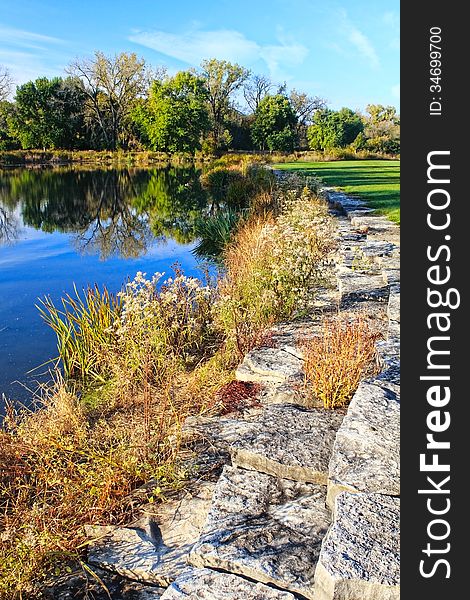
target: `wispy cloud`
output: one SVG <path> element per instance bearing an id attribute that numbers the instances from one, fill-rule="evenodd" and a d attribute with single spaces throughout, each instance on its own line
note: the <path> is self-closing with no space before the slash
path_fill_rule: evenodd
<path id="1" fill-rule="evenodd" d="M 15 83 L 19 85 L 40 76 L 52 77 L 60 73 L 62 57 L 60 51 L 66 42 L 58 38 L 6 26 L 0 24 L 0 63 L 8 68 L 12 75 Z"/>
<path id="2" fill-rule="evenodd" d="M 4 26 L 0 25 L 0 39 L 4 45 L 12 45 L 17 47 L 21 47 L 35 49 L 43 49 L 44 45 L 53 44 L 63 44 L 64 40 L 54 37 L 44 35 L 28 31 Z"/>
<path id="3" fill-rule="evenodd" d="M 349 41 L 355 46 L 358 51 L 369 63 L 373 68 L 377 68 L 380 63 L 376 52 L 373 46 L 370 41 L 361 31 L 354 27 L 351 27 L 348 37 Z"/>
<path id="4" fill-rule="evenodd" d="M 361 57 L 368 63 L 371 68 L 376 69 L 380 66 L 379 58 L 375 49 L 372 43 L 368 37 L 351 22 L 347 15 L 346 11 L 342 10 L 341 13 L 341 28 L 343 35 Z"/>
<path id="5" fill-rule="evenodd" d="M 278 45 L 269 45 L 259 48 L 259 56 L 263 59 L 273 77 L 278 78 L 282 78 L 283 74 L 283 69 L 287 67 L 293 67 L 303 63 L 308 54 L 308 50 L 304 45 L 293 43 L 282 42 Z"/>
<path id="6" fill-rule="evenodd" d="M 273 77 L 278 77 L 283 67 L 299 65 L 304 61 L 308 53 L 308 48 L 298 43 L 281 39 L 278 44 L 261 45 L 254 41 L 249 39 L 240 31 L 225 29 L 206 31 L 194 27 L 189 30 L 179 34 L 162 31 L 136 31 L 129 36 L 129 40 L 191 65 L 197 65 L 204 59 L 214 57 L 249 65 L 259 60 L 264 61 Z"/>

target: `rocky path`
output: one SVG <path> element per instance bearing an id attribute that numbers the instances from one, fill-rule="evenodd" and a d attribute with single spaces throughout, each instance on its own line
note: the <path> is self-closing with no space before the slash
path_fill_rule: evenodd
<path id="1" fill-rule="evenodd" d="M 318 333 L 319 321 L 275 326 L 269 346 L 250 351 L 235 374 L 240 381 L 263 384 L 255 405 L 242 413 L 221 418 L 192 418 L 185 423 L 185 435 L 204 439 L 206 452 L 226 462 L 218 481 L 202 481 L 188 490 L 183 498 L 156 507 L 132 528 L 92 528 L 89 563 L 147 584 L 134 598 L 170 600 L 290 600 L 304 598 L 315 600 L 390 600 L 399 598 L 399 430 L 400 399 L 399 388 L 399 305 L 400 301 L 399 228 L 382 217 L 372 216 L 363 204 L 329 188 L 326 192 L 339 224 L 340 244 L 337 265 L 338 290 L 325 300 L 333 310 L 368 315 L 386 335 L 377 345 L 382 372 L 360 384 L 345 414 L 306 407 L 298 384 L 303 381 L 301 341 Z"/>

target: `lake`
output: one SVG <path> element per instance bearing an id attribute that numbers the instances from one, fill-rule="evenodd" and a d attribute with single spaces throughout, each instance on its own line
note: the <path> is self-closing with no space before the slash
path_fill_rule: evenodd
<path id="1" fill-rule="evenodd" d="M 36 307 L 39 298 L 48 295 L 56 302 L 76 285 L 79 290 L 94 282 L 115 292 L 139 270 L 151 275 L 156 271 L 171 274 L 171 265 L 178 261 L 187 275 L 201 276 L 201 263 L 192 252 L 195 243 L 197 222 L 215 209 L 199 181 L 200 171 L 193 167 L 94 169 L 57 167 L 34 169 L 0 169 L 0 396 L 27 402 L 38 381 L 45 381 L 48 366 L 31 371 L 57 355 L 55 335 L 42 320 Z"/>

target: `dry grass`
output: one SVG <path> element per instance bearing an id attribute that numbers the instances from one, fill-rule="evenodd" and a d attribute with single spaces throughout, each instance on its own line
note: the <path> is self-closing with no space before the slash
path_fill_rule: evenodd
<path id="1" fill-rule="evenodd" d="M 375 342 L 378 338 L 378 334 L 373 332 L 365 320 L 361 318 L 352 320 L 342 317 L 325 320 L 321 335 L 310 340 L 304 347 L 304 367 L 307 387 L 315 401 L 321 401 L 324 407 L 330 409 L 343 408 L 348 404 L 362 379 L 373 372 L 376 354 Z"/>
<path id="2" fill-rule="evenodd" d="M 17 415 L 11 414 L 0 434 L 0 461 L 3 467 L 0 482 L 0 522 L 2 533 L 0 540 L 0 598 L 39 598 L 40 581 L 64 567 L 67 559 L 81 560 L 85 542 L 84 524 L 123 524 L 132 520 L 136 506 L 130 495 L 133 490 L 150 481 L 156 484 L 140 502 L 161 497 L 168 491 L 178 489 L 188 476 L 178 460 L 180 445 L 180 424 L 187 416 L 198 411 L 190 398 L 175 394 L 171 382 L 159 389 L 144 390 L 125 405 L 89 410 L 59 381 L 54 390 L 44 397 L 40 409 L 32 413 Z"/>

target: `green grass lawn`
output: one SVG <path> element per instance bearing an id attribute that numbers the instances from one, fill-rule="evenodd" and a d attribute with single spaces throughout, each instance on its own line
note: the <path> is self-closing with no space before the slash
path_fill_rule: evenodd
<path id="1" fill-rule="evenodd" d="M 325 184 L 339 188 L 349 195 L 363 199 L 368 205 L 376 210 L 378 214 L 383 214 L 396 223 L 400 223 L 400 160 L 354 160 L 352 161 L 311 162 L 296 162 L 274 165 L 274 168 L 282 170 L 300 171 L 306 175 L 313 175 L 321 179 Z"/>

